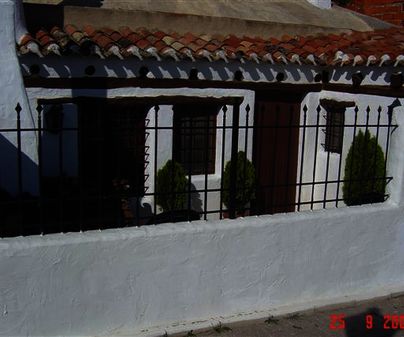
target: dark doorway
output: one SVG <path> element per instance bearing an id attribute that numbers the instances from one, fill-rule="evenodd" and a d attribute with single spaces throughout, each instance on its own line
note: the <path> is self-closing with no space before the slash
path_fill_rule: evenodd
<path id="1" fill-rule="evenodd" d="M 145 128 L 146 106 L 130 102 L 125 102 L 90 99 L 80 102 L 79 109 L 80 116 L 79 123 L 80 142 L 79 147 L 79 167 L 82 193 L 90 202 L 87 206 L 90 210 L 95 207 L 95 214 L 102 214 L 102 222 L 108 225 L 108 219 L 115 220 L 122 210 L 122 198 L 134 199 L 144 195 L 145 181 L 145 139 L 146 135 Z"/>
<path id="2" fill-rule="evenodd" d="M 255 202 L 253 208 L 257 214 L 270 214 L 295 211 L 296 184 L 298 152 L 300 109 L 300 96 L 294 99 L 277 97 L 259 97 L 258 95 L 255 110 L 254 159 L 254 165 L 256 170 L 257 184 L 257 193 Z"/>
<path id="3" fill-rule="evenodd" d="M 87 190 L 98 189 L 108 192 L 115 190 L 117 181 L 125 181 L 126 188 L 132 195 L 141 195 L 144 190 L 144 166 L 145 144 L 145 121 L 146 111 L 144 106 L 131 103 L 121 103 L 91 100 L 80 105 L 80 166 L 83 179 Z"/>

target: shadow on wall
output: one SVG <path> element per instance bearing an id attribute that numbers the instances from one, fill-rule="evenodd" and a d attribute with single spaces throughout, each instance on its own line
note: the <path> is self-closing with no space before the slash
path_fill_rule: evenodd
<path id="1" fill-rule="evenodd" d="M 191 183 L 191 209 L 199 213 L 202 213 L 203 211 L 202 205 L 203 206 L 200 193 L 198 192 L 197 191 L 195 185 Z"/>
<path id="2" fill-rule="evenodd" d="M 381 313 L 379 308 L 369 308 L 366 312 L 358 314 L 359 315 L 350 316 L 345 319 L 346 326 L 345 331 L 347 337 L 391 337 L 395 336 L 397 332 L 400 328 L 400 323 L 398 320 L 398 328 L 394 326 L 395 322 L 387 319 L 391 315 L 384 315 Z"/>
<path id="3" fill-rule="evenodd" d="M 37 204 L 33 195 L 38 192 L 38 165 L 22 152 L 21 155 L 21 169 L 19 169 L 18 160 L 18 149 L 14 144 L 15 140 L 10 141 L 4 135 L 0 134 L 0 229 L 0 237 L 27 235 L 38 233 L 31 227 L 23 225 L 35 221 L 38 214 Z M 21 184 L 18 183 L 21 178 Z"/>
<path id="4" fill-rule="evenodd" d="M 152 204 L 146 204 L 142 206 L 145 209 L 150 209 L 149 218 L 145 223 L 147 225 L 158 224 L 170 222 L 176 222 L 191 221 L 200 220 L 203 210 L 202 206 L 203 206 L 200 193 L 197 190 L 194 184 L 191 183 L 190 190 L 191 188 L 190 196 L 190 200 L 191 208 L 182 210 L 169 210 L 153 216 L 151 209 L 152 209 Z M 142 218 L 145 215 L 141 214 Z"/>
<path id="5" fill-rule="evenodd" d="M 18 168 L 18 148 L 4 136 L 0 134 L 0 190 L 4 191 L 15 197 L 19 193 L 18 188 L 19 171 Z M 21 152 L 21 174 L 22 184 L 21 188 L 23 193 L 28 192 L 35 194 L 38 190 L 37 180 L 38 168 L 37 164 L 31 160 L 28 156 Z"/>

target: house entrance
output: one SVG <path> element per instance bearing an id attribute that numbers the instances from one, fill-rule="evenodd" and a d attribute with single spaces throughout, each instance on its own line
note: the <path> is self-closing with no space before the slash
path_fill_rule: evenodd
<path id="1" fill-rule="evenodd" d="M 103 214 L 102 221 L 108 221 L 108 217 L 115 220 L 118 213 L 122 211 L 122 197 L 127 196 L 128 198 L 139 197 L 144 194 L 145 180 L 144 170 L 145 164 L 145 125 L 146 109 L 144 105 L 93 99 L 79 103 L 79 149 L 79 166 L 82 191 L 89 198 L 87 209 L 96 207 L 97 211 L 102 210 Z M 96 195 L 96 200 L 92 197 Z"/>
<path id="2" fill-rule="evenodd" d="M 145 142 L 145 118 L 146 114 L 145 107 L 141 105 L 93 100 L 80 105 L 80 167 L 83 181 L 88 191 L 101 189 L 107 192 L 113 192 L 120 184 L 125 185 L 120 187 L 127 189 L 131 194 L 138 195 L 142 194 L 144 189 L 144 164 Z"/>
<path id="3" fill-rule="evenodd" d="M 257 181 L 257 193 L 253 208 L 257 214 L 270 214 L 295 211 L 296 183 L 298 154 L 300 104 L 297 97 L 296 101 L 274 99 L 262 98 L 264 99 L 257 99 L 255 112 L 254 154 L 253 155 Z"/>

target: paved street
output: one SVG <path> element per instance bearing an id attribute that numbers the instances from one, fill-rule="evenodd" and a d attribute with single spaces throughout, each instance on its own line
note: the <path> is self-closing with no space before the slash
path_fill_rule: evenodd
<path id="1" fill-rule="evenodd" d="M 404 337 L 404 294 L 401 294 L 372 300 L 330 307 L 277 317 L 269 317 L 265 319 L 222 325 L 218 325 L 210 328 L 198 331 L 190 331 L 179 334 L 171 335 L 167 335 L 170 337 L 210 337 L 214 336 L 233 337 L 293 337 L 293 336 L 304 337 Z M 341 314 L 345 316 L 336 316 Z"/>

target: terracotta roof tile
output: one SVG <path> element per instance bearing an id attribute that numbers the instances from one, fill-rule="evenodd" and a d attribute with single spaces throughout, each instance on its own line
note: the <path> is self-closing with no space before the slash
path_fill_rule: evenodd
<path id="1" fill-rule="evenodd" d="M 121 27 L 118 31 L 108 27 L 99 29 L 92 26 L 86 25 L 81 29 L 68 23 L 64 28 L 55 27 L 49 32 L 43 29 L 37 31 L 33 34 L 25 35 L 18 46 L 18 51 L 22 54 L 32 53 L 45 56 L 52 52 L 56 54 L 68 54 L 72 51 L 86 54 L 93 53 L 106 56 L 113 55 L 121 58 L 137 56 L 138 58 L 149 57 L 163 58 L 168 57 L 178 60 L 182 58 L 194 60 L 200 58 L 212 61 L 216 60 L 235 61 L 251 60 L 256 62 L 303 63 L 357 65 L 364 64 L 393 64 L 398 65 L 404 57 L 404 30 L 400 28 L 392 28 L 371 32 L 347 32 L 339 35 L 335 34 L 311 36 L 294 36 L 284 35 L 280 40 L 273 37 L 268 38 L 247 36 L 239 37 L 234 35 L 222 36 L 218 34 L 213 36 L 207 35 L 197 35 L 190 32 L 185 34 L 169 33 L 160 30 L 152 31 L 142 27 L 134 30 L 128 27 Z"/>
<path id="2" fill-rule="evenodd" d="M 162 39 L 167 36 L 168 37 L 170 36 L 165 33 L 161 31 L 158 31 L 152 34 L 158 39 Z"/>
<path id="3" fill-rule="evenodd" d="M 303 46 L 303 50 L 307 51 L 308 53 L 312 53 L 311 54 L 316 52 L 316 48 L 312 46 L 307 43 L 307 44 Z"/>
<path id="4" fill-rule="evenodd" d="M 158 52 L 163 52 L 161 51 L 165 50 L 163 49 L 168 47 L 166 43 L 165 42 L 161 40 L 158 40 L 154 42 L 153 47 L 155 47 L 156 48 Z"/>
<path id="5" fill-rule="evenodd" d="M 136 42 L 136 46 L 141 49 L 145 50 L 145 49 L 150 47 L 151 46 L 153 45 L 148 41 L 144 39 L 141 39 Z"/>
<path id="6" fill-rule="evenodd" d="M 201 47 L 202 47 L 206 45 L 207 43 L 208 42 L 200 37 L 197 38 L 192 42 Z"/>
<path id="7" fill-rule="evenodd" d="M 187 36 L 183 36 L 178 39 L 178 42 L 183 43 L 181 44 L 189 46 L 195 39 L 194 37 Z"/>
<path id="8" fill-rule="evenodd" d="M 70 38 L 61 28 L 57 27 L 53 27 L 50 32 L 50 33 L 60 47 L 67 52 L 69 51 L 69 46 L 73 45 L 74 43 Z"/>
<path id="9" fill-rule="evenodd" d="M 286 34 L 281 37 L 281 41 L 286 42 L 291 41 L 289 40 L 294 39 L 289 35 Z"/>
<path id="10" fill-rule="evenodd" d="M 174 49 L 178 51 L 180 51 L 185 48 L 185 45 L 177 41 L 175 41 L 171 44 L 169 45 Z"/>
<path id="11" fill-rule="evenodd" d="M 218 50 L 219 49 L 217 45 L 211 43 L 207 43 L 204 47 L 204 49 L 208 50 L 210 52 L 214 52 Z"/>
<path id="12" fill-rule="evenodd" d="M 151 32 L 145 28 L 144 27 L 140 27 L 136 29 L 136 33 L 137 33 L 142 37 L 144 38 L 152 34 L 151 33 Z"/>
<path id="13" fill-rule="evenodd" d="M 39 30 L 36 34 L 36 40 L 38 40 L 42 48 L 46 48 L 50 44 L 54 43 L 55 44 L 56 42 L 51 35 L 47 32 L 43 30 Z"/>

